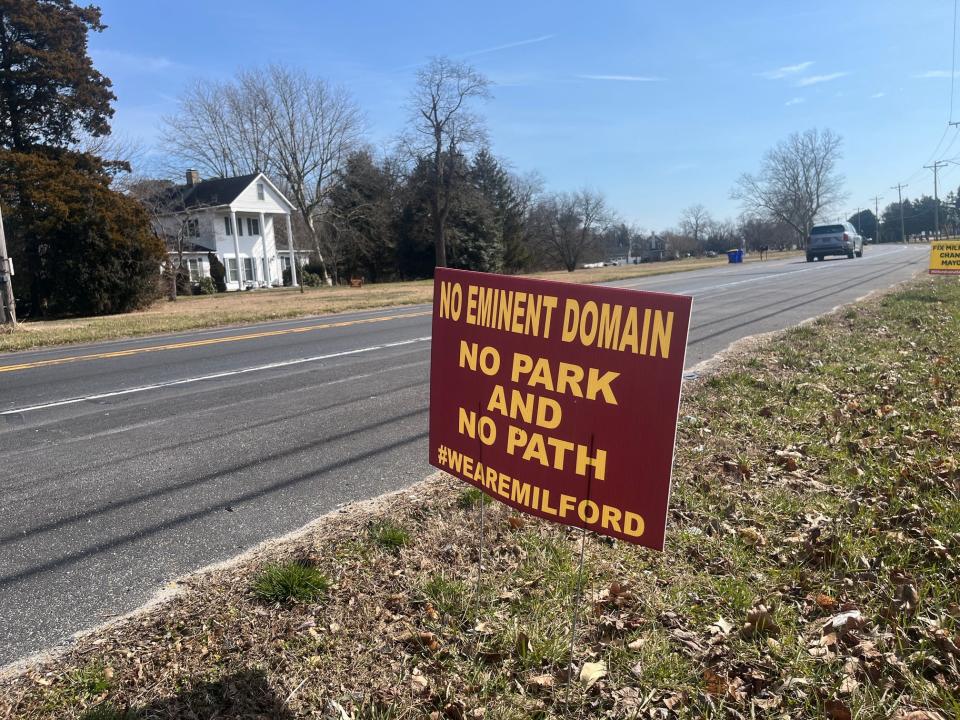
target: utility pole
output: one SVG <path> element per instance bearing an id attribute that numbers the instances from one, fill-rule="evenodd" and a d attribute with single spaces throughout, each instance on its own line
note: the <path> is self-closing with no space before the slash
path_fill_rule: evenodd
<path id="1" fill-rule="evenodd" d="M 875 201 L 875 231 L 877 236 L 875 239 L 876 243 L 879 244 L 881 239 L 881 231 L 879 211 L 879 200 L 882 197 L 878 195 L 874 197 Z"/>
<path id="2" fill-rule="evenodd" d="M 877 195 L 874 197 L 875 205 L 875 232 L 876 236 L 875 241 L 879 245 L 881 237 L 880 226 L 879 209 L 878 211 L 879 203 L 879 199 L 882 199 L 882 196 Z"/>
<path id="3" fill-rule="evenodd" d="M 934 174 L 935 206 L 935 235 L 936 239 L 940 239 L 939 218 L 938 180 L 938 168 L 948 165 L 947 161 L 935 161 L 932 165 L 924 166 L 924 168 L 933 170 Z"/>
<path id="4" fill-rule="evenodd" d="M 898 200 L 900 224 L 901 236 L 901 242 L 907 242 L 904 228 L 904 219 L 902 201 L 902 188 L 909 186 L 906 184 L 899 183 L 896 187 L 891 187 L 890 189 L 898 189 Z"/>
<path id="5" fill-rule="evenodd" d="M 0 210 L 0 320 L 5 324 L 10 324 L 15 328 L 17 323 L 15 303 L 12 286 L 12 279 L 13 269 L 12 260 L 8 257 L 2 218 L 2 210 Z"/>
<path id="6" fill-rule="evenodd" d="M 856 213 L 857 233 L 861 235 L 861 210 L 858 206 Z"/>

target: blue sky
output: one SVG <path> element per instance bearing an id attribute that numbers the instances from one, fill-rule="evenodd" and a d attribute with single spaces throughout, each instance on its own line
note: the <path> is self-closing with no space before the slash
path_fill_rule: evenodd
<path id="1" fill-rule="evenodd" d="M 162 115 L 171 112 L 182 88 L 195 78 L 229 79 L 238 69 L 276 62 L 302 67 L 350 89 L 367 115 L 371 143 L 385 148 L 398 134 L 406 120 L 405 102 L 417 66 L 433 55 L 445 55 L 469 61 L 494 81 L 494 98 L 484 105 L 493 150 L 519 172 L 540 171 L 550 190 L 598 189 L 623 218 L 651 230 L 674 226 L 683 208 L 702 202 L 717 219 L 737 216 L 739 207 L 728 196 L 739 173 L 755 170 L 765 150 L 794 131 L 827 126 L 844 136 L 843 170 L 849 195 L 845 211 L 867 206 L 879 192 L 882 205 L 897 198 L 889 186 L 908 181 L 907 196 L 933 192 L 932 172 L 921 168 L 935 158 L 960 156 L 960 128 L 943 135 L 950 115 L 954 4 L 948 0 L 897 1 L 719 2 L 567 2 L 367 2 L 168 0 L 164 3 L 99 0 L 108 29 L 89 41 L 96 66 L 113 80 L 117 97 L 114 130 L 153 148 Z M 941 172 L 943 188 L 957 187 L 960 171 L 954 165 Z M 952 117 L 960 121 L 960 90 Z"/>

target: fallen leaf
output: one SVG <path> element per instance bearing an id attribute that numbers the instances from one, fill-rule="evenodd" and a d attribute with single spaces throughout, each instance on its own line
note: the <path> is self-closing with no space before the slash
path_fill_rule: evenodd
<path id="1" fill-rule="evenodd" d="M 507 521 L 511 529 L 518 530 L 523 528 L 525 524 L 523 519 L 521 517 L 514 515 L 508 517 Z"/>
<path id="2" fill-rule="evenodd" d="M 819 593 L 816 597 L 815 602 L 822 610 L 831 610 L 837 607 L 837 600 L 833 597 L 824 593 Z"/>
<path id="3" fill-rule="evenodd" d="M 602 662 L 587 662 L 583 664 L 579 676 L 580 681 L 584 684 L 587 689 L 591 688 L 598 681 L 607 675 L 606 663 Z"/>
<path id="4" fill-rule="evenodd" d="M 827 700 L 824 706 L 825 713 L 830 720 L 852 720 L 852 713 L 849 707 L 842 701 L 834 699 Z"/>
<path id="5" fill-rule="evenodd" d="M 530 677 L 527 681 L 528 686 L 533 686 L 541 688 L 549 688 L 554 686 L 555 679 L 553 675 L 547 674 L 541 674 Z"/>
<path id="6" fill-rule="evenodd" d="M 718 634 L 724 636 L 728 635 L 732 630 L 734 626 L 724 618 L 721 617 L 707 628 L 709 632 L 714 635 Z"/>

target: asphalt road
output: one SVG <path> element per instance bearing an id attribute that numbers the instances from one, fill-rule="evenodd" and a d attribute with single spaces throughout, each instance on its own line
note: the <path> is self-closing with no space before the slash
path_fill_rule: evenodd
<path id="1" fill-rule="evenodd" d="M 168 580 L 209 563 L 228 558 L 266 539 L 286 533 L 343 503 L 373 496 L 418 481 L 431 472 L 426 459 L 430 316 L 428 305 L 404 308 L 0 355 L 0 665 L 57 643 L 77 631 L 140 605 Z M 748 335 L 787 327 L 913 275 L 927 263 L 928 246 L 868 247 L 864 258 L 813 263 L 792 259 L 659 276 L 615 283 L 624 287 L 690 294 L 695 298 L 687 361 L 688 368 Z"/>

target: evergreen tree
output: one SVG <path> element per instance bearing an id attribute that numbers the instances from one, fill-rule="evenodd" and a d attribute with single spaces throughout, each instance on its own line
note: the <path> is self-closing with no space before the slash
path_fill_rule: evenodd
<path id="1" fill-rule="evenodd" d="M 159 269 L 166 253 L 162 243 L 153 233 L 146 212 L 136 200 L 115 192 L 109 188 L 110 176 L 93 156 L 56 150 L 29 153 L 0 152 L 0 196 L 5 200 L 7 240 L 12 253 L 19 261 L 14 286 L 18 304 L 26 314 L 36 316 L 113 314 L 140 308 L 157 297 Z"/>
<path id="2" fill-rule="evenodd" d="M 111 82 L 94 68 L 87 48 L 87 33 L 104 31 L 99 8 L 93 6 L 81 7 L 68 0 L 6 0 L 0 4 L 0 146 L 24 152 L 37 145 L 64 147 L 77 140 L 82 133 L 98 137 L 109 133 L 109 119 L 113 116 Z"/>
<path id="3" fill-rule="evenodd" d="M 210 276 L 214 283 L 217 292 L 222 293 L 227 291 L 226 280 L 226 270 L 224 265 L 219 258 L 214 252 L 208 252 L 208 259 L 210 270 Z M 285 278 L 288 272 L 289 271 L 285 271 Z"/>

